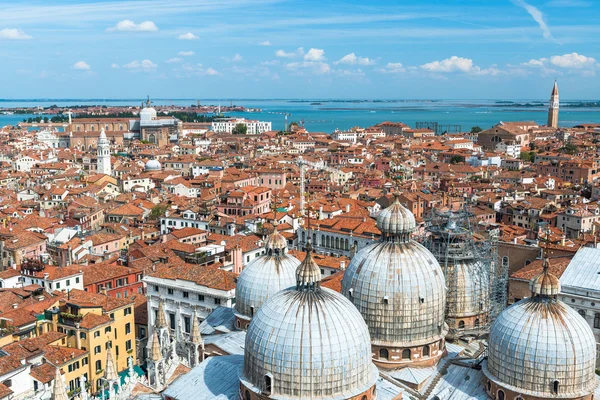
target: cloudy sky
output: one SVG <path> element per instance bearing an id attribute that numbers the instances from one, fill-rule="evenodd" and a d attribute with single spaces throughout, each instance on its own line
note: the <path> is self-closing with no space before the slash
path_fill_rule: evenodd
<path id="1" fill-rule="evenodd" d="M 600 90 L 600 25 L 593 19 L 600 15 L 600 0 L 496 0 L 446 1 L 442 0 L 388 1 L 183 0 L 91 1 L 0 1 L 0 54 L 1 98 L 138 98 L 147 95 L 157 98 L 382 98 L 510 99 L 547 98 L 554 79 L 558 79 L 562 98 L 573 99 L 598 99 Z"/>

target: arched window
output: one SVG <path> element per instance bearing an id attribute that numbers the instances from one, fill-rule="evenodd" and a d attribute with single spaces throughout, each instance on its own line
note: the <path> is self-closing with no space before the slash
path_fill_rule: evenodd
<path id="1" fill-rule="evenodd" d="M 404 349 L 402 353 L 402 359 L 406 359 L 410 360 L 411 358 L 411 353 L 410 349 Z"/>
<path id="2" fill-rule="evenodd" d="M 560 381 L 556 380 L 552 382 L 552 393 L 554 394 L 558 394 L 559 392 L 559 382 Z"/>
<path id="3" fill-rule="evenodd" d="M 594 328 L 599 329 L 600 329 L 600 313 L 596 313 L 594 317 Z"/>
<path id="4" fill-rule="evenodd" d="M 264 376 L 265 382 L 265 391 L 267 395 L 271 395 L 272 391 L 272 376 L 271 376 L 268 374 Z"/>
<path id="5" fill-rule="evenodd" d="M 339 249 L 339 239 L 337 236 L 335 239 L 335 248 L 338 249 Z"/>
<path id="6" fill-rule="evenodd" d="M 584 310 L 578 310 L 578 312 L 581 316 L 585 318 L 586 316 L 586 311 Z"/>
<path id="7" fill-rule="evenodd" d="M 302 235 L 302 242 L 305 242 L 306 238 L 305 232 L 303 230 Z"/>
<path id="8" fill-rule="evenodd" d="M 503 390 L 498 390 L 498 400 L 505 400 L 505 394 Z"/>
<path id="9" fill-rule="evenodd" d="M 316 233 L 313 233 L 312 236 L 312 242 L 316 244 L 317 237 Z"/>
<path id="10" fill-rule="evenodd" d="M 460 322 L 459 320 L 458 327 L 460 329 L 464 329 L 465 327 L 465 322 L 461 320 Z"/>
<path id="11" fill-rule="evenodd" d="M 509 257 L 507 256 L 503 256 L 502 259 L 502 266 L 508 266 L 509 264 Z"/>
<path id="12" fill-rule="evenodd" d="M 250 394 L 251 393 L 247 390 L 245 390 L 245 400 L 249 400 L 251 399 Z"/>
<path id="13" fill-rule="evenodd" d="M 430 348 L 427 344 L 425 347 L 424 345 L 423 352 L 423 357 L 429 357 L 430 355 Z"/>
<path id="14" fill-rule="evenodd" d="M 93 124 L 90 128 L 90 131 L 95 131 L 95 127 Z"/>
<path id="15" fill-rule="evenodd" d="M 348 239 L 345 239 L 345 250 L 348 251 L 349 249 L 349 243 Z"/>
<path id="16" fill-rule="evenodd" d="M 382 359 L 388 360 L 389 358 L 389 353 L 387 349 L 383 349 L 382 347 L 379 352 L 379 358 Z"/>

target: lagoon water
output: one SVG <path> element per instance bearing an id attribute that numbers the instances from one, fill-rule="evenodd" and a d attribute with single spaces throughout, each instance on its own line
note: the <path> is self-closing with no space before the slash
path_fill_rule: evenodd
<path id="1" fill-rule="evenodd" d="M 304 120 L 305 126 L 311 132 L 331 132 L 336 129 L 344 130 L 356 126 L 368 127 L 383 121 L 403 122 L 413 127 L 419 122 L 436 122 L 440 124 L 460 125 L 463 132 L 476 125 L 486 129 L 501 121 L 534 121 L 540 124 L 546 124 L 547 110 L 546 106 L 530 107 L 520 107 L 504 102 L 500 103 L 493 100 L 388 100 L 366 101 L 336 100 L 248 100 L 233 100 L 232 104 L 253 108 L 260 108 L 262 112 L 244 113 L 233 113 L 229 115 L 261 120 L 271 121 L 274 129 L 284 129 L 284 113 L 289 113 L 288 122 Z M 138 105 L 142 100 L 134 100 L 62 99 L 0 100 L 0 109 L 24 106 L 49 106 L 53 104 L 60 106 L 87 105 Z M 582 123 L 600 123 L 600 108 L 576 108 L 562 107 L 559 116 L 559 125 L 567 127 Z M 15 124 L 32 115 L 18 115 L 0 115 L 0 126 Z M 152 102 L 158 105 L 187 105 L 196 104 L 196 100 L 188 99 L 173 100 L 157 99 Z M 201 104 L 218 105 L 230 105 L 230 100 L 226 99 L 216 100 L 201 100 Z M 514 100 L 519 103 L 547 103 L 541 100 Z"/>

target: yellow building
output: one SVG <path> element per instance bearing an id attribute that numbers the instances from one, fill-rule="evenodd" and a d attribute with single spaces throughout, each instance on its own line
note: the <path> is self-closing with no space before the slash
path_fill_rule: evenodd
<path id="1" fill-rule="evenodd" d="M 53 329 L 67 334 L 67 346 L 89 352 L 89 382 L 92 392 L 98 391 L 101 386 L 106 367 L 107 349 L 111 347 L 115 366 L 118 372 L 128 368 L 128 357 L 136 358 L 134 308 L 135 304 L 132 300 L 125 298 L 115 298 L 100 294 L 89 293 L 81 290 L 72 289 L 68 296 L 60 300 L 59 307 L 48 311 L 52 320 Z"/>

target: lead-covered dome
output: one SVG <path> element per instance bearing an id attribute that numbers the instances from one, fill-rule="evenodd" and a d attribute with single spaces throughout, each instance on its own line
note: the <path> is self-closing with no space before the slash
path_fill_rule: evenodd
<path id="1" fill-rule="evenodd" d="M 400 203 L 398 197 L 396 197 L 391 205 L 380 212 L 377 218 L 377 226 L 381 233 L 384 240 L 392 241 L 397 239 L 408 240 L 410 235 L 416 229 L 416 222 L 413 214 L 405 207 Z"/>
<path id="2" fill-rule="evenodd" d="M 304 399 L 327 398 L 346 399 L 368 394 L 370 399 L 379 373 L 371 361 L 371 350 L 368 330 L 361 316 L 351 302 L 336 292 L 320 287 L 320 272 L 313 259 L 308 244 L 306 257 L 298 269 L 296 286 L 271 296 L 258 311 L 250 324 L 246 337 L 243 373 L 241 377 L 243 396 L 247 396 L 246 391 L 265 395 L 271 399 Z"/>
<path id="3" fill-rule="evenodd" d="M 288 254 L 286 239 L 276 230 L 265 239 L 265 254 L 252 260 L 242 271 L 236 283 L 236 299 L 235 310 L 238 317 L 248 322 L 268 298 L 275 293 L 296 285 L 296 271 L 301 261 Z"/>
<path id="4" fill-rule="evenodd" d="M 518 302 L 502 312 L 491 326 L 489 337 L 487 366 L 483 369 L 489 380 L 488 391 L 507 390 L 539 398 L 548 398 L 579 399 L 592 394 L 599 383 L 595 374 L 596 352 L 596 342 L 593 332 L 587 322 L 572 308 L 557 299 L 560 288 L 559 280 L 547 271 L 547 261 L 545 261 L 544 272 L 532 280 L 533 297 Z"/>
<path id="5" fill-rule="evenodd" d="M 162 169 L 162 165 L 161 164 L 158 160 L 154 159 L 150 159 L 152 160 L 147 161 L 145 165 L 144 169 L 146 172 L 155 171 L 159 171 Z"/>
<path id="6" fill-rule="evenodd" d="M 443 344 L 447 328 L 444 321 L 446 298 L 446 291 L 444 275 L 435 257 L 424 246 L 410 239 L 410 234 L 415 228 L 415 219 L 411 212 L 401 205 L 396 198 L 392 205 L 381 212 L 377 219 L 377 225 L 382 231 L 382 241 L 366 246 L 353 257 L 342 281 L 342 292 L 359 310 L 368 326 L 376 359 L 386 364 L 407 364 L 432 357 L 441 357 L 444 350 Z"/>

